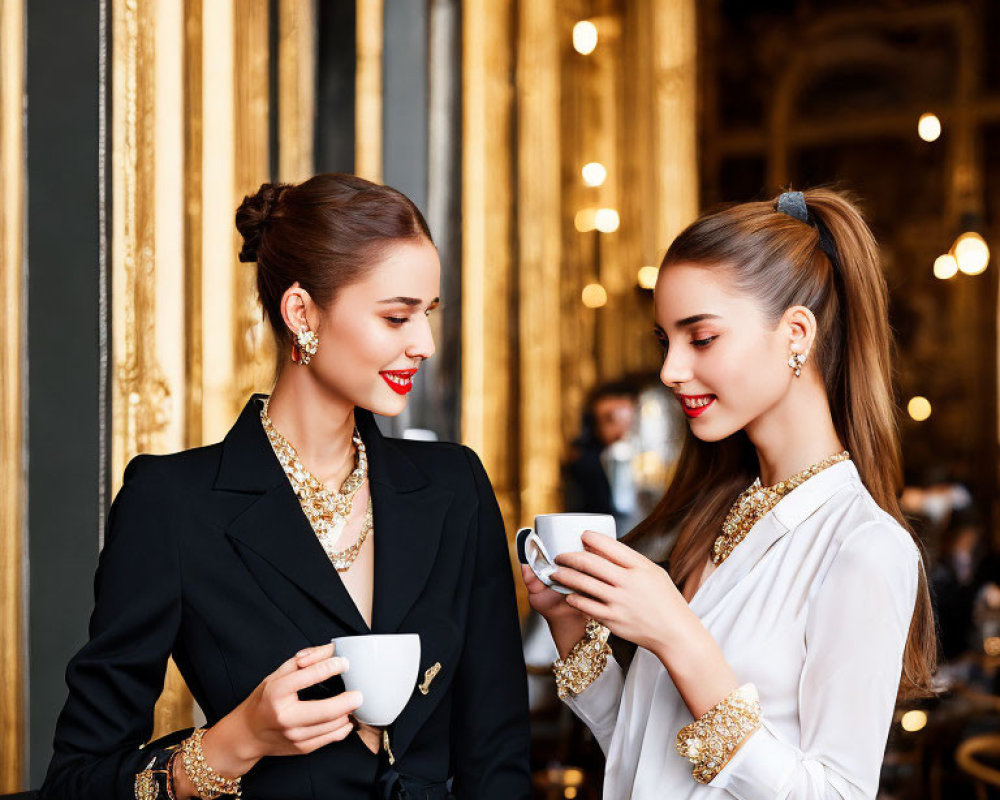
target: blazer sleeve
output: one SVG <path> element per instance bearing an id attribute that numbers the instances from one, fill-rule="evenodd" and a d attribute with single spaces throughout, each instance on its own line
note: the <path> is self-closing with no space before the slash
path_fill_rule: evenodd
<path id="1" fill-rule="evenodd" d="M 453 792 L 458 800 L 528 800 L 531 796 L 529 757 L 529 728 L 526 672 L 519 629 L 513 577 L 503 521 L 490 483 L 478 457 L 466 448 L 478 497 L 478 510 L 471 523 L 475 528 L 475 555 L 473 583 L 465 642 L 456 674 L 451 739 L 451 758 L 454 770 Z"/>
<path id="2" fill-rule="evenodd" d="M 901 675 L 902 657 L 914 609 L 921 566 L 919 552 L 902 527 L 879 520 L 857 529 L 842 545 L 810 606 L 806 630 L 806 659 L 798 687 L 800 739 L 797 747 L 767 722 L 767 707 L 763 707 L 764 725 L 751 735 L 710 785 L 726 790 L 740 800 L 859 800 L 876 797 L 881 766 Z"/>
<path id="3" fill-rule="evenodd" d="M 65 673 L 69 694 L 56 725 L 53 754 L 41 792 L 42 800 L 131 800 L 134 796 L 134 778 L 152 758 L 151 748 L 139 749 L 148 741 L 153 728 L 154 706 L 163 686 L 166 665 L 179 630 L 181 615 L 180 568 L 177 545 L 171 533 L 171 505 L 165 501 L 162 482 L 154 473 L 152 456 L 138 456 L 126 467 L 123 486 L 109 510 L 104 546 L 95 578 L 95 606 L 89 622 L 89 640 L 70 662 Z"/>

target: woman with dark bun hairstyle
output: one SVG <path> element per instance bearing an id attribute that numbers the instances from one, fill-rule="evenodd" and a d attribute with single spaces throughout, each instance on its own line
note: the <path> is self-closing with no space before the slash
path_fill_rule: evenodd
<path id="1" fill-rule="evenodd" d="M 413 203 L 397 191 L 350 175 L 320 174 L 298 185 L 265 184 L 239 206 L 235 221 L 244 241 L 239 260 L 256 264 L 258 295 L 277 342 L 280 363 L 271 395 L 253 395 L 223 442 L 167 456 L 139 455 L 130 462 L 108 518 L 106 543 L 99 562 L 89 640 L 68 666 L 69 697 L 57 724 L 53 758 L 41 795 L 52 800 L 110 800 L 239 796 L 254 800 L 517 800 L 530 797 L 526 679 L 504 526 L 488 479 L 476 454 L 460 445 L 396 440 L 381 436 L 372 414 L 397 415 L 434 346 L 428 317 L 438 305 L 440 263 L 425 221 Z M 362 725 L 352 715 L 364 698 L 345 689 L 342 674 L 352 666 L 329 644 L 336 636 L 407 633 L 420 635 L 419 683 L 396 720 L 384 729 Z M 147 745 L 169 656 L 173 657 L 207 720 L 204 729 L 179 731 Z"/>
<path id="2" fill-rule="evenodd" d="M 560 695 L 593 732 L 607 756 L 604 800 L 647 800 L 730 797 L 740 800 L 855 800 L 874 798 L 897 695 L 928 692 L 936 654 L 933 619 L 918 541 L 906 526 L 897 501 L 901 472 L 892 388 L 887 292 L 874 238 L 855 205 L 839 192 L 784 192 L 775 201 L 738 204 L 698 219 L 674 240 L 663 259 L 655 289 L 655 334 L 664 348 L 661 382 L 674 392 L 690 424 L 675 474 L 659 506 L 623 543 L 587 532 L 584 552 L 559 556 L 553 577 L 577 592 L 565 598 L 523 568 L 532 606 L 547 619 L 561 656 L 554 666 Z M 628 546 L 643 536 L 677 532 L 666 570 Z M 609 652 L 608 632 L 637 645 L 631 663 L 621 666 Z"/>

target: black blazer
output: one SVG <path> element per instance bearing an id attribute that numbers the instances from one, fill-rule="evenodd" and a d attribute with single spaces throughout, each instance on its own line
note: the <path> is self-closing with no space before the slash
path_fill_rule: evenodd
<path id="1" fill-rule="evenodd" d="M 133 797 L 133 778 L 148 762 L 154 704 L 162 689 L 167 658 L 172 655 L 210 725 L 233 709 L 271 672 L 300 649 L 369 630 L 310 527 L 261 427 L 257 394 L 253 396 L 222 443 L 165 456 L 138 455 L 126 468 L 123 487 L 112 505 L 95 582 L 96 605 L 90 623 L 90 639 L 67 667 L 68 698 L 57 723 L 53 755 L 41 796 L 53 800 L 126 800 Z M 416 689 L 389 733 L 395 771 L 433 784 L 453 778 L 452 791 L 461 800 L 516 800 L 530 797 L 527 689 L 504 526 L 489 481 L 476 454 L 461 445 L 387 439 L 380 434 L 370 411 L 356 410 L 357 425 L 368 450 L 374 521 L 375 564 L 372 632 L 418 632 L 421 640 L 420 679 L 435 662 L 442 666 L 425 695 Z M 394 796 L 386 779 L 387 764 L 352 735 L 305 756 L 263 758 L 242 780 L 247 800 L 357 800 Z M 339 676 L 318 695 L 344 691 Z"/>

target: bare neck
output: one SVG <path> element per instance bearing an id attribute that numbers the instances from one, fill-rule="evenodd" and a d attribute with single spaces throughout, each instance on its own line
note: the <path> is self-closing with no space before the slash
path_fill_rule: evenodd
<path id="1" fill-rule="evenodd" d="M 756 449 L 760 466 L 761 484 L 769 486 L 786 479 L 844 448 L 835 428 L 825 390 L 818 375 L 810 371 L 797 380 L 779 403 L 746 428 L 746 432 Z"/>
<path id="2" fill-rule="evenodd" d="M 341 396 L 333 394 L 318 383 L 308 372 L 308 367 L 294 365 L 283 367 L 270 396 L 268 414 L 274 426 L 295 449 L 304 465 L 323 482 L 345 476 L 353 469 L 354 455 L 352 436 L 355 426 L 354 406 Z"/>

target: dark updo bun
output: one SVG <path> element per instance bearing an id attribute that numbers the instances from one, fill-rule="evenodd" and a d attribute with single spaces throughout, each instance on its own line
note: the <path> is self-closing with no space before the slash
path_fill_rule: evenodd
<path id="1" fill-rule="evenodd" d="M 235 222 L 244 242 L 239 258 L 243 262 L 256 262 L 258 297 L 280 347 L 290 342 L 290 334 L 282 318 L 280 304 L 285 291 L 297 281 L 321 307 L 327 307 L 339 289 L 360 279 L 378 259 L 381 252 L 394 241 L 423 240 L 433 243 L 427 224 L 415 203 L 400 192 L 349 174 L 327 173 L 314 176 L 300 184 L 263 184 L 255 194 L 245 197 L 236 213 Z"/>
<path id="2" fill-rule="evenodd" d="M 263 183 L 255 194 L 245 196 L 236 213 L 235 220 L 236 226 L 243 239 L 243 245 L 238 257 L 241 262 L 256 262 L 262 234 L 269 221 L 274 208 L 288 184 Z"/>

